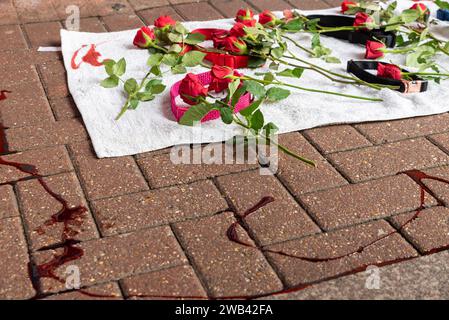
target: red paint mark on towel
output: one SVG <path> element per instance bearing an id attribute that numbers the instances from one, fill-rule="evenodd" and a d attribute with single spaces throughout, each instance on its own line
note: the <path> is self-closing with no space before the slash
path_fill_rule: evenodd
<path id="1" fill-rule="evenodd" d="M 99 61 L 100 56 L 101 58 L 101 53 L 97 51 L 96 45 L 95 44 L 92 44 L 88 45 L 83 45 L 78 49 L 75 51 L 71 59 L 71 65 L 72 69 L 78 69 L 83 62 L 95 67 L 102 66 L 102 62 L 105 60 Z M 77 63 L 78 57 L 79 56 L 81 51 L 86 51 L 83 49 L 87 47 L 89 47 L 89 48 L 85 54 L 81 57 L 81 61 Z"/>

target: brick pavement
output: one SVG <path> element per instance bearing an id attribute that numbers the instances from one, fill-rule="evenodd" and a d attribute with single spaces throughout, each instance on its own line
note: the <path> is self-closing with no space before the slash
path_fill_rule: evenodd
<path id="1" fill-rule="evenodd" d="M 256 10 L 289 8 L 314 9 L 329 7 L 340 2 L 332 0 L 214 0 L 204 1 L 182 0 L 64 0 L 14 1 L 0 1 L 0 75 L 0 89 L 13 91 L 0 104 L 0 119 L 5 127 L 10 153 L 4 156 L 5 160 L 34 164 L 52 189 L 66 198 L 70 207 L 84 205 L 87 209 L 75 246 L 85 252 L 75 263 L 80 269 L 83 288 L 99 298 L 128 299 L 175 296 L 216 297 L 270 294 L 302 284 L 321 282 L 369 264 L 385 264 L 445 249 L 448 245 L 449 188 L 446 184 L 433 180 L 423 181 L 432 193 L 425 196 L 425 208 L 420 217 L 404 228 L 399 227 L 421 206 L 419 185 L 408 177 L 396 173 L 411 169 L 419 169 L 441 178 L 449 178 L 449 131 L 446 126 L 449 114 L 383 122 L 330 126 L 282 135 L 281 142 L 317 161 L 319 169 L 313 169 L 282 155 L 276 176 L 259 176 L 257 165 L 173 165 L 166 150 L 119 158 L 97 159 L 92 151 L 88 136 L 68 90 L 60 53 L 38 53 L 35 47 L 59 45 L 59 28 L 65 24 L 65 6 L 75 4 L 81 8 L 81 30 L 95 32 L 123 30 L 149 24 L 160 14 L 169 14 L 180 20 L 203 20 L 233 16 L 237 8 L 249 6 Z M 11 167 L 0 165 L 0 298 L 27 299 L 37 294 L 46 299 L 91 299 L 80 291 L 70 291 L 52 278 L 34 276 L 31 282 L 27 267 L 28 263 L 37 266 L 62 253 L 59 224 L 51 226 L 41 235 L 37 228 L 60 209 L 61 205 L 46 193 L 36 179 Z M 320 262 L 304 261 L 274 253 L 278 249 L 293 255 L 323 258 L 347 254 L 384 234 L 396 231 L 392 235 L 358 252 L 336 261 Z M 275 201 L 246 218 L 242 213 L 266 195 L 275 197 Z M 227 227 L 235 221 L 239 222 L 238 237 L 253 247 L 242 246 L 226 238 Z M 65 270 L 62 265 L 54 272 L 61 277 Z"/>

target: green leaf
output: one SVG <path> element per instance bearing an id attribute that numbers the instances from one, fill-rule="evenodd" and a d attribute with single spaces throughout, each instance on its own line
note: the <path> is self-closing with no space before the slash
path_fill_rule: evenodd
<path id="1" fill-rule="evenodd" d="M 290 69 L 286 69 L 276 74 L 279 76 L 287 77 L 300 78 L 302 75 L 304 71 L 304 69 L 302 68 L 296 67 L 298 68 Z"/>
<path id="2" fill-rule="evenodd" d="M 270 72 L 266 72 L 268 73 L 265 73 L 263 80 L 266 81 L 271 82 L 275 79 L 274 75 Z"/>
<path id="3" fill-rule="evenodd" d="M 126 72 L 126 60 L 123 58 L 121 58 L 113 67 L 113 73 L 118 76 L 120 77 L 121 76 Z"/>
<path id="4" fill-rule="evenodd" d="M 154 76 L 159 76 L 161 75 L 161 71 L 159 66 L 157 65 L 153 66 L 150 70 L 150 73 L 156 75 Z"/>
<path id="5" fill-rule="evenodd" d="M 188 44 L 193 45 L 203 42 L 204 42 L 206 37 L 203 34 L 199 33 L 189 33 L 184 41 L 184 43 Z"/>
<path id="6" fill-rule="evenodd" d="M 288 91 L 288 90 L 276 87 L 271 87 L 267 92 L 266 96 L 268 100 L 273 102 L 282 100 L 286 98 L 290 95 L 290 91 Z"/>
<path id="7" fill-rule="evenodd" d="M 129 100 L 131 101 L 129 102 L 131 110 L 132 109 L 136 109 L 138 107 L 139 101 L 137 98 L 133 98 Z"/>
<path id="8" fill-rule="evenodd" d="M 210 112 L 213 108 L 210 104 L 201 103 L 196 105 L 190 106 L 188 110 L 187 110 L 179 121 L 179 124 L 188 126 L 192 126 L 197 122 L 201 121 L 202 118 Z"/>
<path id="9" fill-rule="evenodd" d="M 111 76 L 114 74 L 113 68 L 116 63 L 115 61 L 111 59 L 107 59 L 102 62 L 105 67 L 105 70 L 108 75 Z"/>
<path id="10" fill-rule="evenodd" d="M 162 59 L 162 63 L 169 66 L 173 66 L 172 67 L 178 64 L 178 61 L 179 55 L 175 53 L 167 53 L 169 54 L 165 54 Z"/>
<path id="11" fill-rule="evenodd" d="M 279 129 L 273 122 L 269 122 L 262 128 L 265 130 L 266 134 L 268 137 L 278 131 Z"/>
<path id="12" fill-rule="evenodd" d="M 420 16 L 420 11 L 415 9 L 406 9 L 408 10 L 404 10 L 401 14 L 401 18 L 404 23 L 410 23 L 416 21 Z"/>
<path id="13" fill-rule="evenodd" d="M 183 35 L 178 33 L 169 33 L 168 36 L 168 38 L 171 42 L 176 43 L 182 43 L 183 41 Z"/>
<path id="14" fill-rule="evenodd" d="M 180 53 L 182 51 L 182 47 L 178 44 L 173 44 L 173 45 L 169 47 L 168 51 L 171 53 Z"/>
<path id="15" fill-rule="evenodd" d="M 304 28 L 303 22 L 298 19 L 295 19 L 291 20 L 281 27 L 284 29 L 290 31 L 299 31 Z"/>
<path id="16" fill-rule="evenodd" d="M 240 79 L 236 79 L 231 82 L 230 82 L 228 86 L 229 94 L 230 97 L 233 97 L 235 92 L 236 92 L 241 82 Z"/>
<path id="17" fill-rule="evenodd" d="M 140 92 L 135 96 L 141 101 L 149 101 L 154 99 L 156 97 L 150 92 Z"/>
<path id="18" fill-rule="evenodd" d="M 247 91 L 246 84 L 245 82 L 244 84 L 239 87 L 238 88 L 232 96 L 231 102 L 231 106 L 234 107 L 238 102 L 241 96 Z"/>
<path id="19" fill-rule="evenodd" d="M 178 64 L 180 65 L 175 65 L 175 66 L 171 68 L 172 73 L 175 74 L 182 74 L 187 73 L 187 69 L 182 65 Z"/>
<path id="20" fill-rule="evenodd" d="M 260 110 L 256 110 L 252 115 L 251 118 L 250 123 L 251 121 L 251 125 L 250 127 L 255 130 L 259 130 L 263 127 L 264 123 L 264 118 L 263 114 Z"/>
<path id="21" fill-rule="evenodd" d="M 177 22 L 174 29 L 175 29 L 176 32 L 183 34 L 187 34 L 188 32 L 188 30 L 179 22 Z"/>
<path id="22" fill-rule="evenodd" d="M 257 98 L 255 99 L 259 98 L 264 97 L 266 92 L 264 87 L 259 83 L 255 81 L 251 80 L 247 80 L 249 81 L 245 81 L 247 89 L 248 93 L 249 92 Z"/>
<path id="23" fill-rule="evenodd" d="M 239 113 L 245 117 L 248 117 L 258 109 L 261 104 L 263 100 L 264 99 L 258 99 L 260 100 L 256 100 L 247 107 L 239 111 Z"/>
<path id="24" fill-rule="evenodd" d="M 158 84 L 151 86 L 151 87 L 149 91 L 153 94 L 158 94 L 162 93 L 165 90 L 166 86 L 162 84 Z"/>
<path id="25" fill-rule="evenodd" d="M 182 60 L 182 64 L 187 67 L 193 67 L 199 65 L 203 60 L 206 55 L 206 53 L 198 51 L 189 51 L 183 56 Z"/>
<path id="26" fill-rule="evenodd" d="M 320 39 L 320 35 L 317 33 L 315 33 L 312 38 L 312 49 L 316 49 L 315 48 L 320 46 L 321 44 Z"/>
<path id="27" fill-rule="evenodd" d="M 220 109 L 220 113 L 222 121 L 226 124 L 231 124 L 233 121 L 233 113 L 231 109 L 229 108 L 223 107 Z"/>
<path id="28" fill-rule="evenodd" d="M 440 8 L 442 9 L 449 10 L 449 2 L 440 0 L 435 0 L 435 4 Z"/>
<path id="29" fill-rule="evenodd" d="M 117 86 L 119 82 L 119 78 L 117 76 L 113 75 L 101 81 L 100 85 L 105 88 L 112 88 Z"/>
<path id="30" fill-rule="evenodd" d="M 341 60 L 339 58 L 331 56 L 327 56 L 326 58 L 325 56 L 325 61 L 328 63 L 341 63 Z"/>
<path id="31" fill-rule="evenodd" d="M 160 64 L 164 56 L 164 55 L 160 53 L 158 53 L 150 55 L 147 61 L 147 65 L 151 67 Z"/>
<path id="32" fill-rule="evenodd" d="M 283 56 L 285 50 L 283 48 L 279 47 L 275 48 L 271 50 L 271 55 L 275 58 L 279 59 L 280 58 Z"/>
<path id="33" fill-rule="evenodd" d="M 124 85 L 124 88 L 127 93 L 130 94 L 134 93 L 137 90 L 138 86 L 137 81 L 133 78 L 127 79 Z"/>
<path id="34" fill-rule="evenodd" d="M 266 60 L 262 58 L 254 57 L 250 56 L 248 60 L 248 67 L 251 68 L 257 68 L 261 67 L 265 64 Z"/>

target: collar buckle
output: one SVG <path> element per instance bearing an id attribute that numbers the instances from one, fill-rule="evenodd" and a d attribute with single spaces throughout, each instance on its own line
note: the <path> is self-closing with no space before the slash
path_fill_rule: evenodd
<path id="1" fill-rule="evenodd" d="M 410 81 L 406 80 L 401 80 L 404 85 L 405 91 L 404 89 L 404 93 L 417 93 L 421 92 L 422 82 L 423 81 L 418 80 L 414 80 Z"/>

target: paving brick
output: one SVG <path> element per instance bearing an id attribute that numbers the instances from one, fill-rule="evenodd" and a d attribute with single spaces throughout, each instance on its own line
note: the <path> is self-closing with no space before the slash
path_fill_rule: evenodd
<path id="1" fill-rule="evenodd" d="M 396 142 L 379 146 L 369 147 L 361 149 L 332 154 L 328 156 L 332 161 L 351 181 L 356 182 L 372 179 L 395 174 L 406 170 L 415 169 L 420 169 L 442 165 L 449 162 L 449 157 L 429 141 L 423 138 L 418 138 Z"/>
<path id="2" fill-rule="evenodd" d="M 143 23 L 137 15 L 131 14 L 122 14 L 118 15 L 108 16 L 103 17 L 103 21 L 104 21 L 109 31 L 119 31 L 133 29 L 137 29 L 143 26 L 144 24 Z"/>
<path id="3" fill-rule="evenodd" d="M 121 280 L 122 287 L 124 291 L 125 296 L 133 298 L 160 299 L 179 298 L 183 299 L 190 297 L 194 299 L 202 298 L 206 298 L 207 295 L 202 286 L 193 269 L 189 266 L 181 266 L 172 268 L 134 276 Z"/>
<path id="4" fill-rule="evenodd" d="M 262 197 L 268 196 L 274 197 L 275 201 L 267 205 L 245 218 L 245 222 L 249 227 L 255 239 L 262 245 L 266 245 L 274 242 L 278 242 L 319 232 L 321 231 L 312 221 L 286 190 L 274 176 L 260 175 L 258 171 L 252 171 L 243 173 L 234 174 L 218 178 L 217 180 L 221 189 L 231 201 L 237 212 L 243 215 L 244 212 L 256 204 Z"/>
<path id="5" fill-rule="evenodd" d="M 6 100 L 2 101 L 2 106 L 0 109 L 0 119 L 5 127 L 15 127 L 36 125 L 42 123 L 47 123 L 55 121 L 41 84 L 39 82 L 31 80 L 34 78 L 29 77 L 30 81 L 28 82 L 23 81 L 10 85 L 2 87 L 7 88 L 11 92 Z"/>
<path id="6" fill-rule="evenodd" d="M 433 193 L 438 199 L 442 201 L 447 205 L 449 205 L 449 188 L 448 184 L 429 179 L 423 179 L 422 181 Z M 428 170 L 423 171 L 428 174 L 435 177 L 444 179 L 449 180 L 449 166 L 445 166 Z"/>
<path id="7" fill-rule="evenodd" d="M 418 248 L 421 253 L 425 254 L 440 249 L 446 248 L 449 244 L 449 209 L 441 206 L 438 206 L 421 211 L 417 218 L 408 223 L 407 223 L 415 214 L 414 212 L 400 215 L 391 218 L 392 223 L 398 228 L 400 228 L 401 233 L 406 237 Z"/>
<path id="8" fill-rule="evenodd" d="M 79 10 L 80 17 L 88 17 L 97 15 L 98 11 L 96 4 L 97 1 L 73 0 L 60 0 L 52 2 L 59 18 L 63 20 L 67 19 L 70 15 L 77 14 L 71 6 L 76 6 Z"/>
<path id="9" fill-rule="evenodd" d="M 39 65 L 39 69 L 42 75 L 43 80 L 43 84 L 46 90 L 48 98 L 60 98 L 69 96 L 69 91 L 66 76 L 65 68 L 62 61 L 55 60 L 57 61 L 52 61 Z"/>
<path id="10" fill-rule="evenodd" d="M 234 243 L 227 238 L 226 233 L 230 225 L 235 221 L 231 212 L 192 221 L 174 224 L 175 231 L 178 237 L 200 276 L 204 281 L 210 295 L 214 297 L 242 296 L 268 293 L 282 289 L 282 284 L 263 256 L 258 250 Z M 240 240 L 252 244 L 251 240 L 240 226 L 237 231 Z"/>
<path id="11" fill-rule="evenodd" d="M 60 30 L 63 26 L 58 22 L 41 22 L 37 23 L 28 24 L 24 25 L 24 29 L 27 34 L 29 40 L 32 47 L 35 48 L 41 46 L 60 46 Z"/>
<path id="12" fill-rule="evenodd" d="M 220 148 L 222 155 L 221 159 L 223 164 L 194 164 L 174 163 L 171 159 L 170 153 L 159 153 L 152 156 L 139 159 L 137 161 L 144 174 L 152 187 L 160 187 L 191 182 L 199 180 L 203 180 L 209 177 L 217 176 L 235 172 L 240 172 L 254 168 L 258 168 L 258 164 L 245 163 L 239 164 L 235 163 L 225 164 L 225 149 L 224 144 L 210 144 L 211 147 L 215 146 Z M 202 149 L 203 159 L 205 155 L 211 155 L 210 149 Z M 187 149 L 190 153 L 191 161 L 193 153 L 191 149 Z"/>
<path id="13" fill-rule="evenodd" d="M 36 167 L 40 175 L 44 176 L 51 175 L 73 170 L 73 168 L 69 157 L 67 151 L 64 146 L 56 146 L 58 147 L 53 147 L 10 154 L 2 157 L 4 159 L 8 161 L 29 164 Z M 13 167 L 4 165 L 0 167 L 0 183 L 12 182 L 31 176 Z"/>
<path id="14" fill-rule="evenodd" d="M 93 202 L 93 206 L 102 234 L 107 235 L 132 231 L 137 229 L 180 221 L 190 218 L 213 214 L 220 211 L 227 209 L 228 205 L 211 181 L 202 181 L 186 185 L 160 189 L 156 190 L 101 200 Z"/>
<path id="15" fill-rule="evenodd" d="M 316 145 L 319 150 L 324 153 L 330 153 L 338 151 L 343 151 L 362 147 L 371 146 L 372 144 L 354 128 L 348 125 L 338 125 L 334 126 L 328 126 L 311 129 L 304 131 L 303 134 Z"/>
<path id="16" fill-rule="evenodd" d="M 208 1 L 206 0 L 168 0 L 171 4 L 175 4 L 190 3 L 197 3 L 205 1 Z"/>
<path id="17" fill-rule="evenodd" d="M 153 0 L 149 1 L 145 0 L 128 0 L 128 1 L 134 9 L 136 11 L 142 10 L 145 9 L 159 7 L 169 5 L 169 4 L 168 0 Z"/>
<path id="18" fill-rule="evenodd" d="M 306 10 L 312 10 L 329 8 L 330 6 L 326 1 L 320 0 L 289 0 L 290 3 L 294 6 L 299 9 Z M 340 1 L 338 5 L 340 5 L 341 1 Z"/>
<path id="19" fill-rule="evenodd" d="M 43 63 L 43 62 L 62 59 L 62 52 L 39 52 L 35 49 L 18 49 L 16 50 L 6 50 L 0 51 L 0 72 L 9 74 L 12 78 L 13 76 L 18 77 L 15 74 L 18 70 L 28 68 L 27 71 L 29 71 L 29 68 L 35 64 Z M 3 78 L 1 81 L 7 81 L 8 79 Z"/>
<path id="20" fill-rule="evenodd" d="M 86 18 L 81 18 L 80 21 L 79 27 L 80 27 L 78 31 L 85 32 L 95 32 L 99 33 L 107 31 L 103 24 L 98 17 L 90 17 Z M 67 29 L 67 25 L 71 26 L 65 22 L 64 24 Z"/>
<path id="21" fill-rule="evenodd" d="M 2 185 L 4 186 L 0 186 L 0 219 L 3 219 L 9 217 L 18 216 L 19 214 L 18 208 L 14 192 L 12 186 L 8 185 Z"/>
<path id="22" fill-rule="evenodd" d="M 444 151 L 447 153 L 449 153 L 449 133 L 442 133 L 440 134 L 436 134 L 429 137 L 430 140 L 436 144 Z"/>
<path id="23" fill-rule="evenodd" d="M 9 91 L 15 90 L 19 89 L 19 92 L 26 91 L 26 87 L 19 87 L 20 85 L 25 84 L 30 84 L 34 86 L 35 84 L 39 84 L 40 80 L 39 76 L 36 69 L 34 65 L 28 64 L 17 65 L 13 64 L 7 66 L 8 59 L 13 57 L 9 53 L 15 51 L 8 51 L 10 50 L 0 52 L 0 60 L 6 63 L 1 66 L 1 71 L 8 75 L 8 77 L 2 77 L 0 80 L 0 86 L 3 88 L 9 88 Z M 15 97 L 9 94 L 9 100 Z M 26 50 L 18 50 L 15 52 L 23 52 Z M 6 101 L 2 101 L 2 104 L 8 102 Z M 44 97 L 43 91 L 41 90 Z"/>
<path id="24" fill-rule="evenodd" d="M 297 286 L 343 275 L 362 267 L 379 263 L 392 262 L 401 259 L 412 257 L 417 255 L 416 251 L 399 234 L 395 233 L 367 247 L 360 253 L 355 253 L 340 259 L 324 262 L 311 262 L 285 256 L 275 253 L 265 253 L 288 286 Z M 324 259 L 342 256 L 354 252 L 394 230 L 386 221 L 378 221 L 366 224 L 359 225 L 329 233 L 312 236 L 268 247 L 268 250 L 281 251 L 290 255 Z"/>
<path id="25" fill-rule="evenodd" d="M 180 21 L 185 20 L 171 7 L 167 6 L 165 7 L 161 7 L 139 11 L 139 16 L 144 20 L 147 25 L 153 25 L 155 20 L 156 19 L 160 16 L 163 15 L 167 15 L 171 16 L 174 20 Z"/>
<path id="26" fill-rule="evenodd" d="M 291 150 L 299 154 L 315 161 L 317 166 L 316 169 L 310 166 L 289 156 L 282 152 L 279 152 L 279 168 L 277 174 L 280 179 L 285 183 L 295 196 L 304 193 L 332 187 L 347 184 L 346 180 L 307 142 L 303 136 L 298 133 L 290 133 L 279 136 L 279 142 Z"/>
<path id="27" fill-rule="evenodd" d="M 20 21 L 18 21 L 18 17 L 12 1 L 3 1 L 1 2 L 0 3 L 0 25 L 3 25 L 16 24 Z"/>
<path id="28" fill-rule="evenodd" d="M 72 142 L 83 141 L 88 139 L 87 133 L 80 119 L 69 119 L 71 120 L 58 121 L 53 123 L 47 122 L 39 125 L 26 127 L 14 128 L 6 130 L 6 137 L 11 151 L 18 151 L 49 146 L 66 144 Z"/>
<path id="29" fill-rule="evenodd" d="M 97 11 L 97 15 L 102 16 L 125 13 L 133 13 L 132 8 L 126 0 L 96 0 Z"/>
<path id="30" fill-rule="evenodd" d="M 198 21 L 218 19 L 223 18 L 223 16 L 209 4 L 205 2 L 201 2 L 197 3 L 192 3 L 176 5 L 175 7 L 178 12 L 188 21 Z"/>
<path id="31" fill-rule="evenodd" d="M 64 273 L 67 265 L 75 265 L 79 268 L 81 277 L 81 287 L 95 285 L 104 282 L 121 279 L 129 276 L 133 274 L 144 273 L 187 263 L 185 256 L 177 241 L 169 227 L 165 226 L 132 233 L 84 242 L 76 245 L 84 251 L 84 255 L 79 259 L 71 262 L 58 268 L 54 271 L 58 277 L 64 278 Z M 65 285 L 51 278 L 41 278 L 41 284 L 44 292 L 54 292 L 65 290 Z M 37 265 L 47 262 L 53 255 L 61 254 L 62 249 L 40 251 L 33 254 Z"/>
<path id="32" fill-rule="evenodd" d="M 357 128 L 361 131 L 372 141 L 378 144 L 411 138 L 447 131 L 447 124 L 449 120 L 449 113 L 448 113 L 423 117 L 417 117 L 392 121 L 367 123 L 356 125 Z"/>
<path id="33" fill-rule="evenodd" d="M 46 300 L 122 300 L 121 290 L 116 282 L 110 282 L 108 283 L 94 286 L 87 288 L 85 288 L 81 291 L 74 291 L 66 292 L 49 296 L 43 299 Z"/>
<path id="34" fill-rule="evenodd" d="M 48 193 L 36 179 L 18 182 L 18 190 L 19 198 L 22 207 L 23 215 L 27 225 L 27 231 L 31 248 L 35 250 L 62 242 L 63 227 L 63 223 L 59 223 L 49 226 L 44 226 L 45 222 L 51 219 L 51 216 L 59 211 L 63 206 Z M 67 200 L 70 207 L 82 206 L 87 207 L 80 185 L 74 173 L 67 173 L 59 175 L 48 177 L 44 179 L 52 191 L 60 195 Z M 80 232 L 73 238 L 77 240 L 86 240 L 98 238 L 98 233 L 90 213 L 86 212 L 81 221 L 83 223 L 79 226 L 73 226 L 73 229 Z"/>
<path id="35" fill-rule="evenodd" d="M 418 185 L 405 175 L 400 175 L 357 184 L 353 184 L 309 194 L 299 197 L 308 211 L 323 229 L 328 230 L 342 227 L 362 222 L 369 220 L 381 218 L 417 209 L 420 207 L 420 189 Z M 436 200 L 426 194 L 425 203 L 428 205 L 436 204 Z"/>
<path id="36" fill-rule="evenodd" d="M 51 107 L 56 118 L 56 120 L 65 120 L 80 117 L 80 114 L 75 103 L 71 97 L 70 96 L 68 97 L 52 99 L 50 102 Z"/>
<path id="37" fill-rule="evenodd" d="M 339 0 L 321 0 L 329 4 L 329 6 L 334 7 L 340 7 L 341 3 L 341 1 Z"/>
<path id="38" fill-rule="evenodd" d="M 37 1 L 21 0 L 14 0 L 14 4 L 19 18 L 22 23 L 32 22 L 37 21 L 42 21 L 57 20 L 58 16 L 53 6 L 53 0 L 41 0 Z"/>
<path id="39" fill-rule="evenodd" d="M 247 3 L 242 0 L 214 0 L 209 2 L 225 17 L 230 18 L 234 18 L 237 12 L 240 8 L 244 8 L 245 9 L 249 7 L 248 3 Z"/>
<path id="40" fill-rule="evenodd" d="M 27 49 L 27 45 L 25 39 L 21 30 L 20 26 L 16 25 L 7 25 L 5 26 L 0 26 L 0 43 L 2 43 L 0 50 L 4 50 L 7 49 L 11 50 L 18 49 Z"/>
<path id="41" fill-rule="evenodd" d="M 29 259 L 27 251 L 27 245 L 23 235 L 23 231 L 19 217 L 0 219 L 0 299 L 25 299 L 33 297 L 35 293 L 28 275 L 28 266 Z"/>
<path id="42" fill-rule="evenodd" d="M 248 0 L 247 2 L 260 11 L 260 12 L 264 10 L 270 10 L 274 11 L 275 10 L 282 10 L 288 9 L 293 7 L 290 4 L 285 1 L 281 0 Z"/>
<path id="43" fill-rule="evenodd" d="M 94 199 L 117 196 L 124 194 L 148 190 L 148 187 L 135 162 L 132 157 L 123 157 L 98 159 L 94 153 L 91 147 L 88 143 L 77 143 L 70 146 L 75 159 L 75 164 L 78 167 L 81 181 L 87 193 L 88 199 Z"/>

